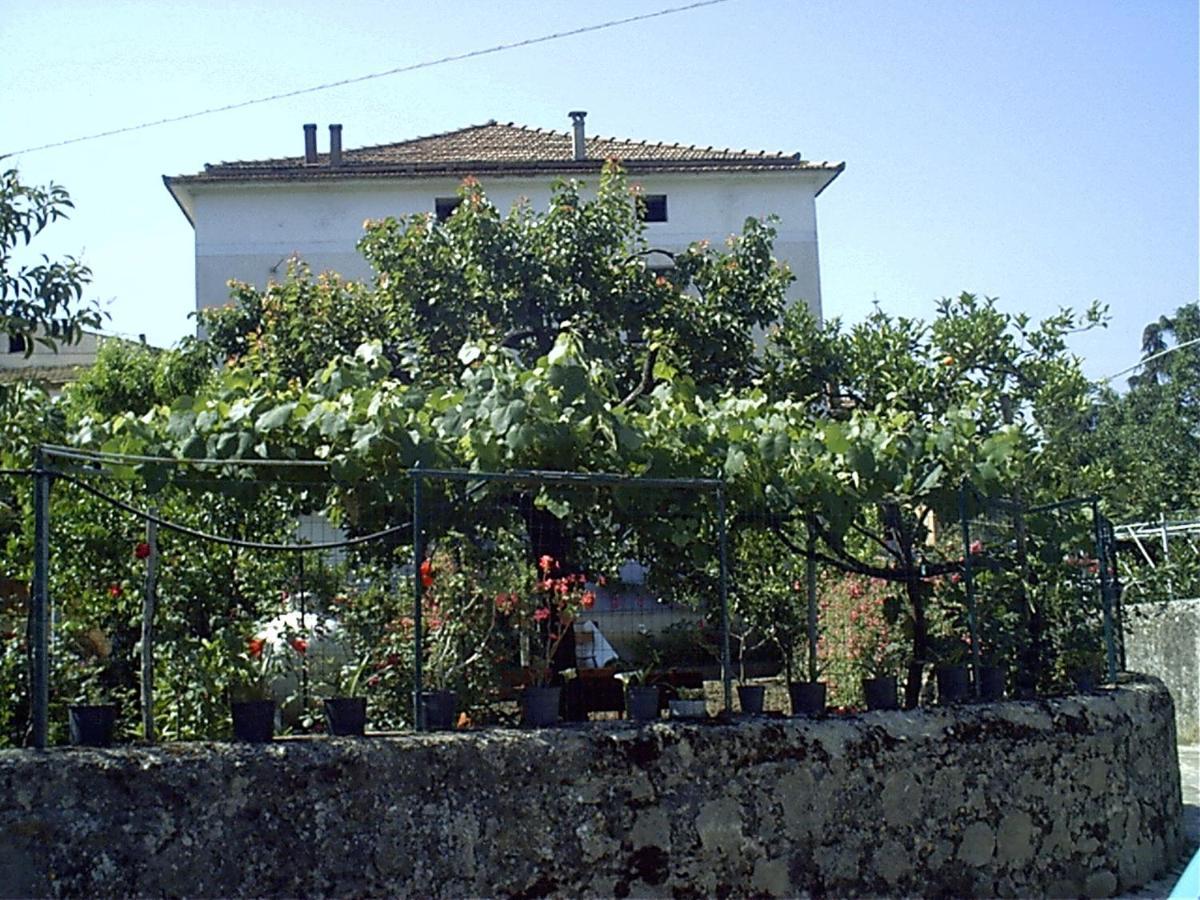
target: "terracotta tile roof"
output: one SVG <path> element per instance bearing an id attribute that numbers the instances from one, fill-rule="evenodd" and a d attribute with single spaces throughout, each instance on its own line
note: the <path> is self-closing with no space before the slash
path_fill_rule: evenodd
<path id="1" fill-rule="evenodd" d="M 587 160 L 573 160 L 571 133 L 492 122 L 391 144 L 343 150 L 341 165 L 331 167 L 328 154 L 319 154 L 316 163 L 306 164 L 303 156 L 254 161 L 225 162 L 207 165 L 202 173 L 165 179 L 169 185 L 223 181 L 264 180 L 317 180 L 352 177 L 421 177 L 474 174 L 525 174 L 595 172 L 607 158 L 617 158 L 628 170 L 638 172 L 818 170 L 832 173 L 831 179 L 845 167 L 843 163 L 805 161 L 797 154 L 760 152 L 594 137 L 586 137 Z"/>

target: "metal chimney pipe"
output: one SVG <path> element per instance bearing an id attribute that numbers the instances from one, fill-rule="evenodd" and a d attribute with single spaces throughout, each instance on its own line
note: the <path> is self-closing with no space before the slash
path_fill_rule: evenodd
<path id="1" fill-rule="evenodd" d="M 331 166 L 340 166 L 342 162 L 342 124 L 329 124 L 330 143 L 329 162 Z"/>
<path id="2" fill-rule="evenodd" d="M 305 140 L 305 162 L 311 164 L 317 162 L 317 152 L 316 133 L 317 125 L 314 123 L 303 125 Z"/>
<path id="3" fill-rule="evenodd" d="M 587 114 L 586 111 L 572 111 L 568 112 L 573 124 L 573 158 L 577 161 L 583 160 L 587 158 L 585 142 L 585 136 L 584 121 Z"/>

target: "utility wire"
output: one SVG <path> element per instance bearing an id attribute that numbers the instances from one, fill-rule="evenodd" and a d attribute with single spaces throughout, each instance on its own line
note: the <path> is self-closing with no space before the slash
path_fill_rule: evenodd
<path id="1" fill-rule="evenodd" d="M 388 70 L 349 78 L 179 115 L 8 152 L 0 155 L 0 159 L 146 129 L 289 98 L 313 93 L 393 75 L 414 71 L 548 42 L 729 2 L 731 0 L 697 0 L 691 3 L 545 35 L 396 67 Z"/>
<path id="2" fill-rule="evenodd" d="M 1097 383 L 1102 384 L 1107 383 L 1123 375 L 1131 372 L 1143 366 L 1147 363 L 1160 358 L 1181 349 L 1198 344 L 1200 344 L 1200 338 L 1181 343 L 1146 357 L 1135 364 L 1127 368 L 1099 380 Z"/>

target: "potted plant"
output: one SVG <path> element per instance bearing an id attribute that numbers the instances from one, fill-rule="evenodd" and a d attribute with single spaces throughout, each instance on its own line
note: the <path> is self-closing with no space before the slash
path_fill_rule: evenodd
<path id="1" fill-rule="evenodd" d="M 544 554 L 537 562 L 538 577 L 531 590 L 524 594 L 514 592 L 496 597 L 496 605 L 504 616 L 519 628 L 522 660 L 529 673 L 528 682 L 521 695 L 522 723 L 529 727 L 542 727 L 558 721 L 562 685 L 555 683 L 557 676 L 570 677 L 574 675 L 574 669 L 558 673 L 554 667 L 555 654 L 580 611 L 592 608 L 596 595 L 589 589 L 586 577 L 579 573 L 564 573 L 555 559 Z"/>
<path id="2" fill-rule="evenodd" d="M 335 670 L 335 680 L 332 686 L 332 695 L 324 700 L 324 710 L 328 731 L 331 735 L 342 736 L 361 736 L 365 734 L 366 712 L 366 698 L 359 692 L 363 676 L 369 663 L 369 656 L 364 655 L 357 663 L 344 665 Z"/>
<path id="3" fill-rule="evenodd" d="M 104 681 L 112 648 L 111 642 L 100 628 L 90 628 L 77 635 L 76 644 L 80 657 L 78 662 L 80 678 L 74 701 L 68 705 L 68 721 L 71 744 L 83 746 L 107 746 L 111 744 L 117 715 L 117 706 L 110 700 Z"/>
<path id="4" fill-rule="evenodd" d="M 862 687 L 867 710 L 893 710 L 899 708 L 896 671 L 900 668 L 904 653 L 904 647 L 893 635 L 893 629 L 885 623 L 866 633 L 866 640 L 859 648 L 861 652 L 854 660 L 862 675 Z"/>
<path id="5" fill-rule="evenodd" d="M 677 689 L 678 699 L 673 699 L 669 701 L 670 714 L 672 718 L 695 718 L 702 719 L 707 718 L 707 707 L 704 688 L 688 688 L 682 687 Z"/>
<path id="6" fill-rule="evenodd" d="M 235 652 L 233 678 L 230 684 L 229 693 L 234 738 L 239 741 L 258 743 L 270 741 L 274 734 L 276 707 L 272 694 L 271 682 L 273 650 L 264 638 L 256 636 L 249 638 L 243 647 Z"/>
<path id="7" fill-rule="evenodd" d="M 967 664 L 970 647 L 969 638 L 950 635 L 944 635 L 931 639 L 935 657 L 935 674 L 938 704 L 947 705 L 965 702 L 970 696 L 970 673 Z"/>
<path id="8" fill-rule="evenodd" d="M 624 683 L 627 716 L 636 721 L 651 721 L 658 718 L 660 698 L 659 686 L 650 682 L 659 658 L 654 654 L 645 666 L 616 673 L 615 677 Z"/>

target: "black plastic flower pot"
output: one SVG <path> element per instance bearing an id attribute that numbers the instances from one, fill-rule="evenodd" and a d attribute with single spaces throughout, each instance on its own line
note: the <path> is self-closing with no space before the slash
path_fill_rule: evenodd
<path id="1" fill-rule="evenodd" d="M 1007 672 L 1005 668 L 1000 666 L 981 666 L 977 671 L 977 677 L 979 689 L 979 699 L 984 702 L 994 702 L 1000 700 L 1004 697 Z"/>
<path id="2" fill-rule="evenodd" d="M 273 700 L 252 700 L 231 702 L 231 709 L 234 738 L 238 741 L 256 743 L 269 742 L 273 739 L 275 716 L 275 704 Z"/>
<path id="3" fill-rule="evenodd" d="M 1090 669 L 1084 668 L 1073 669 L 1068 672 L 1068 676 L 1077 693 L 1089 694 L 1094 692 L 1096 687 L 1096 677 L 1094 672 Z"/>
<path id="4" fill-rule="evenodd" d="M 737 689 L 739 702 L 742 712 L 748 714 L 760 714 L 764 711 L 765 693 L 765 687 L 761 685 L 738 685 Z"/>
<path id="5" fill-rule="evenodd" d="M 68 707 L 70 742 L 75 745 L 84 746 L 105 747 L 111 745 L 117 713 L 117 706 L 109 704 L 100 705 L 73 705 Z"/>
<path id="6" fill-rule="evenodd" d="M 366 715 L 366 699 L 362 697 L 333 697 L 324 700 L 324 710 L 328 733 L 335 736 L 363 736 L 365 731 Z"/>
<path id="7" fill-rule="evenodd" d="M 885 676 L 875 678 L 863 679 L 862 685 L 866 703 L 868 710 L 894 710 L 899 708 L 897 690 L 897 679 L 893 676 Z"/>
<path id="8" fill-rule="evenodd" d="M 813 717 L 824 715 L 826 706 L 826 692 L 827 688 L 825 682 L 790 682 L 788 686 L 789 697 L 793 715 Z"/>
<path id="9" fill-rule="evenodd" d="M 430 731 L 451 730 L 456 726 L 458 715 L 458 697 L 455 692 L 448 690 L 422 691 L 422 699 L 425 717 L 425 728 Z"/>
<path id="10" fill-rule="evenodd" d="M 558 722 L 561 690 L 560 686 L 531 686 L 525 688 L 521 700 L 521 724 L 526 727 L 545 727 L 554 725 Z"/>
<path id="11" fill-rule="evenodd" d="M 625 694 L 627 718 L 636 721 L 652 721 L 659 718 L 659 686 L 653 685 L 627 686 Z"/>
<path id="12" fill-rule="evenodd" d="M 944 666 L 937 668 L 935 673 L 937 688 L 938 704 L 943 705 L 948 705 L 966 702 L 970 695 L 970 672 L 965 666 Z"/>

